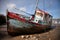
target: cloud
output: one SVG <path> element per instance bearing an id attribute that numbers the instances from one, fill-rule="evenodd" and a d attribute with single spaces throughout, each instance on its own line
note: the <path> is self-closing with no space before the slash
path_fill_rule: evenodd
<path id="1" fill-rule="evenodd" d="M 25 11 L 26 11 L 26 8 L 25 7 L 21 7 L 20 10 Z"/>
<path id="2" fill-rule="evenodd" d="M 16 7 L 16 4 L 10 3 L 11 4 L 7 4 L 7 8 L 13 9 L 12 8 Z"/>

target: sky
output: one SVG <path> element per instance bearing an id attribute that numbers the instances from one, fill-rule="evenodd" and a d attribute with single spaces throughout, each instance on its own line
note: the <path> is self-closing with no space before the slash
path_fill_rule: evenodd
<path id="1" fill-rule="evenodd" d="M 0 0 L 0 14 L 6 15 L 6 10 L 9 9 L 9 11 L 15 12 L 20 14 L 20 13 L 24 15 L 28 15 L 24 13 L 19 11 L 20 10 L 17 10 L 11 7 L 13 6 L 21 10 L 28 12 L 30 14 L 34 14 L 36 6 L 36 0 Z M 38 2 L 38 6 L 37 7 L 42 10 L 48 12 L 51 16 L 52 14 L 53 18 L 60 18 L 60 0 L 39 0 Z"/>

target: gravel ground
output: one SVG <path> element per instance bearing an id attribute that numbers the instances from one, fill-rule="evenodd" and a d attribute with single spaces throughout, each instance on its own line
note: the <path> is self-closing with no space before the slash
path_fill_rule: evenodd
<path id="1" fill-rule="evenodd" d="M 60 34 L 60 26 L 58 24 L 55 28 L 50 30 L 50 31 L 43 33 L 37 34 L 25 35 L 21 35 L 13 37 L 8 35 L 7 32 L 0 32 L 0 40 L 59 40 Z"/>

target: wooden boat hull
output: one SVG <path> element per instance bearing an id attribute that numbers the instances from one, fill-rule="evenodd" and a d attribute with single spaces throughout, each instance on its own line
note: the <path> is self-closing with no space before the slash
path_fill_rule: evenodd
<path id="1" fill-rule="evenodd" d="M 39 33 L 44 30 L 50 27 L 50 25 L 39 24 L 25 19 L 20 17 L 16 14 L 9 12 L 8 11 L 7 18 L 7 30 L 9 35 L 19 35 L 23 34 L 21 35 L 26 34 L 32 34 Z"/>
<path id="2" fill-rule="evenodd" d="M 19 35 L 28 34 L 32 34 L 39 33 L 48 28 L 49 28 L 49 25 L 45 25 L 39 24 L 41 25 L 29 22 L 20 22 L 21 24 L 22 25 L 18 27 L 14 25 L 12 24 L 14 23 L 9 23 L 8 21 L 7 26 L 8 26 L 7 29 L 9 35 Z M 28 24 L 28 25 L 27 26 L 27 24 Z"/>

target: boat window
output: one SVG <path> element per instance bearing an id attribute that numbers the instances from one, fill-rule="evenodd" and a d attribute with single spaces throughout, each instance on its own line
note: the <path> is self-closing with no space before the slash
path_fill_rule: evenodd
<path id="1" fill-rule="evenodd" d="M 36 21 L 37 21 L 37 20 L 36 19 Z"/>
<path id="2" fill-rule="evenodd" d="M 38 12 L 37 11 L 36 15 L 43 17 L 43 14 Z"/>
<path id="3" fill-rule="evenodd" d="M 43 17 L 43 15 L 44 14 L 40 13 L 40 16 Z"/>

